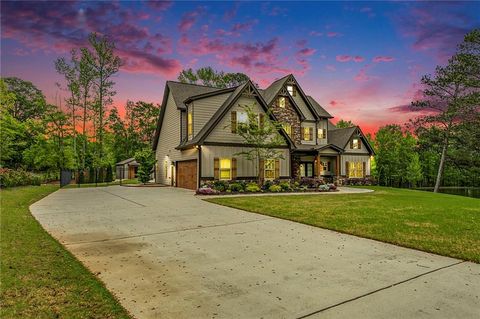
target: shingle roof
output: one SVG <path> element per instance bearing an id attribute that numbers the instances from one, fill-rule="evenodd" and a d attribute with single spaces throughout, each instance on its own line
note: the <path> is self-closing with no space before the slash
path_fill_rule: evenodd
<path id="1" fill-rule="evenodd" d="M 222 91 L 225 89 L 192 84 L 184 83 L 172 81 L 167 81 L 167 84 L 172 94 L 174 100 L 178 108 L 186 109 L 184 102 L 187 98 L 198 95 L 215 92 L 216 91 Z"/>
<path id="2" fill-rule="evenodd" d="M 138 164 L 135 159 L 135 158 L 132 157 L 132 158 L 127 159 L 119 162 L 115 164 L 118 165 L 126 165 L 124 164 L 138 165 Z"/>
<path id="3" fill-rule="evenodd" d="M 317 112 L 318 115 L 322 117 L 333 118 L 317 101 L 310 96 L 307 96 L 308 99 Z"/>
<path id="4" fill-rule="evenodd" d="M 332 144 L 343 149 L 344 149 L 350 138 L 354 132 L 357 128 L 355 125 L 354 127 L 344 128 L 339 128 L 331 129 L 328 134 L 328 142 Z"/>
<path id="5" fill-rule="evenodd" d="M 271 105 L 270 104 L 280 90 L 288 79 L 290 75 L 288 75 L 275 81 L 269 86 L 265 89 L 260 91 L 263 97 L 267 104 L 267 105 Z"/>

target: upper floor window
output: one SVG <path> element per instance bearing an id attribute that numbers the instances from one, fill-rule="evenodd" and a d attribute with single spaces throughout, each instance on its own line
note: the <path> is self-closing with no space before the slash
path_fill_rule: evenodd
<path id="1" fill-rule="evenodd" d="M 193 114 L 191 109 L 189 109 L 187 115 L 187 132 L 188 138 L 189 140 L 193 138 Z"/>
<path id="2" fill-rule="evenodd" d="M 291 96 L 296 96 L 296 90 L 294 86 L 292 85 L 287 85 L 287 90 Z"/>
<path id="3" fill-rule="evenodd" d="M 351 142 L 351 149 L 360 149 L 361 147 L 361 142 L 359 138 L 353 138 Z"/>
<path id="4" fill-rule="evenodd" d="M 266 159 L 264 162 L 264 175 L 265 179 L 274 179 L 275 177 L 275 160 L 273 159 Z"/>
<path id="5" fill-rule="evenodd" d="M 292 128 L 290 124 L 284 123 L 283 122 L 282 127 L 287 134 L 291 137 L 292 132 Z"/>
<path id="6" fill-rule="evenodd" d="M 285 108 L 286 102 L 286 98 L 284 97 L 279 97 L 278 100 L 278 106 L 281 108 Z"/>
<path id="7" fill-rule="evenodd" d="M 237 112 L 237 124 L 248 124 L 248 116 L 246 112 Z"/>
<path id="8" fill-rule="evenodd" d="M 302 140 L 307 141 L 313 141 L 313 128 L 311 127 L 302 127 Z"/>
<path id="9" fill-rule="evenodd" d="M 317 138 L 322 139 L 326 138 L 326 129 L 318 128 L 317 133 Z"/>

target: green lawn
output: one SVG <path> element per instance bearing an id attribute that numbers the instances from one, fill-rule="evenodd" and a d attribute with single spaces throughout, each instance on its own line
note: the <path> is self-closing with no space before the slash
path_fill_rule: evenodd
<path id="1" fill-rule="evenodd" d="M 375 189 L 375 193 L 335 195 L 312 195 L 251 197 L 253 196 L 205 199 L 210 202 L 320 227 L 403 246 L 480 263 L 480 199 L 471 198 L 445 194 L 437 194 L 429 192 L 381 187 L 365 187 Z"/>
<path id="2" fill-rule="evenodd" d="M 118 180 L 116 181 L 111 182 L 107 183 L 105 182 L 94 184 L 96 183 L 90 183 L 80 184 L 80 187 L 79 186 L 78 184 L 70 184 L 64 187 L 65 188 L 76 188 L 93 187 L 103 187 L 107 186 L 120 185 L 120 181 Z M 137 179 L 125 179 L 123 180 L 122 181 L 122 185 L 133 184 L 137 184 L 139 183 Z"/>
<path id="3" fill-rule="evenodd" d="M 131 318 L 128 314 L 95 276 L 91 273 L 74 257 L 46 232 L 42 228 L 29 212 L 28 206 L 59 188 L 49 184 L 48 186 L 19 187 L 0 191 L 1 201 L 1 238 L 0 242 L 1 252 L 1 263 L 0 318 Z"/>

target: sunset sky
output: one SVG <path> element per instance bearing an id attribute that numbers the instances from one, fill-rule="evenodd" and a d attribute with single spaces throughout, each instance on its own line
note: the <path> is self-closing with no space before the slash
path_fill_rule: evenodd
<path id="1" fill-rule="evenodd" d="M 125 63 L 115 80 L 117 93 L 113 103 L 121 109 L 128 99 L 161 103 L 165 80 L 174 80 L 183 68 L 209 66 L 225 71 L 246 73 L 263 88 L 277 78 L 293 73 L 306 92 L 311 95 L 335 117 L 334 121 L 343 118 L 361 125 L 365 132 L 374 132 L 379 126 L 389 123 L 403 123 L 415 115 L 406 108 L 418 92 L 420 76 L 433 72 L 436 65 L 445 63 L 465 34 L 475 27 L 480 27 L 480 2 L 208 2 L 96 2 L 90 1 L 46 2 L 1 2 L 1 76 L 18 76 L 32 82 L 43 91 L 51 103 L 56 95 L 67 95 L 54 84 L 61 81 L 61 77 L 55 73 L 53 61 L 60 56 L 67 56 L 71 48 L 83 46 L 89 33 L 93 31 L 112 36 Z"/>

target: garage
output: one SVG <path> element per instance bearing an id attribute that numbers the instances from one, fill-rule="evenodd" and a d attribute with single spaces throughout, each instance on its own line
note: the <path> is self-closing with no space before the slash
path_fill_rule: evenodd
<path id="1" fill-rule="evenodd" d="M 191 160 L 187 161 L 181 161 L 177 162 L 177 179 L 176 186 L 182 188 L 193 189 L 193 190 L 197 189 L 197 160 Z"/>

